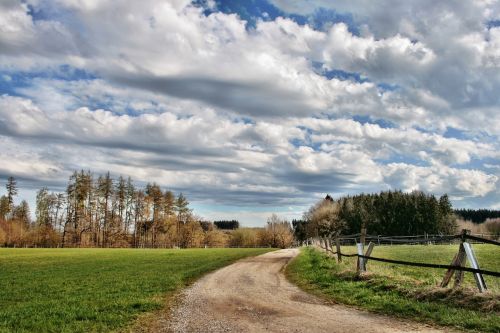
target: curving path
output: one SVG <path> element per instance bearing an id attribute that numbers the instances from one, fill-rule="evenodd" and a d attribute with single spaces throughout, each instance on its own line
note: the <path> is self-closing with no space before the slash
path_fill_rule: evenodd
<path id="1" fill-rule="evenodd" d="M 284 249 L 249 259 L 245 259 L 205 276 L 185 291 L 179 305 L 172 310 L 169 322 L 165 321 L 162 330 L 169 332 L 304 332 L 312 333 L 321 332 L 444 332 L 435 328 L 412 322 L 406 322 L 388 317 L 368 313 L 339 305 L 328 305 L 323 301 L 302 291 L 297 287 L 287 281 L 282 273 L 283 267 L 298 253 L 298 249 Z"/>

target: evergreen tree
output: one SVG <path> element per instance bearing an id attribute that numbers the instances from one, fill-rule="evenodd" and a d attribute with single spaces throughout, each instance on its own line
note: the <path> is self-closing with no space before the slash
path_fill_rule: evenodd
<path id="1" fill-rule="evenodd" d="M 151 238 L 152 246 L 156 247 L 157 231 L 160 226 L 160 214 L 163 203 L 163 194 L 161 188 L 155 183 L 151 184 L 147 183 L 146 192 L 147 198 L 152 202 L 152 206 L 153 212 L 152 210 L 151 233 Z"/>
<path id="2" fill-rule="evenodd" d="M 109 215 L 111 199 L 113 192 L 113 180 L 112 180 L 109 172 L 104 176 L 100 176 L 98 179 L 98 186 L 97 190 L 100 203 L 100 210 L 102 230 L 102 246 L 105 247 L 108 245 L 109 227 L 110 222 Z"/>
<path id="3" fill-rule="evenodd" d="M 50 222 L 50 202 L 48 190 L 45 186 L 37 192 L 36 201 L 36 208 L 35 212 L 36 220 L 37 225 L 48 225 Z"/>
<path id="4" fill-rule="evenodd" d="M 117 209 L 117 214 L 120 221 L 120 227 L 123 222 L 125 218 L 125 212 L 127 196 L 127 184 L 124 178 L 120 175 L 116 184 L 115 191 L 114 191 L 116 198 L 115 198 Z"/>
<path id="5" fill-rule="evenodd" d="M 27 228 L 29 227 L 31 219 L 30 216 L 30 210 L 27 201 L 23 200 L 22 200 L 20 204 L 14 208 L 13 213 L 13 218 L 23 224 L 24 227 Z"/>
<path id="6" fill-rule="evenodd" d="M 182 193 L 180 193 L 175 203 L 175 209 L 178 215 L 178 217 L 180 221 L 184 221 L 187 215 L 190 211 L 189 207 L 188 209 L 189 203 L 188 201 Z"/>
<path id="7" fill-rule="evenodd" d="M 12 176 L 8 178 L 6 186 L 9 211 L 10 213 L 14 207 L 14 197 L 18 194 L 17 181 Z"/>
<path id="8" fill-rule="evenodd" d="M 170 191 L 166 191 L 164 194 L 163 205 L 163 213 L 165 217 L 171 216 L 175 214 L 176 206 L 176 199 L 174 194 Z"/>

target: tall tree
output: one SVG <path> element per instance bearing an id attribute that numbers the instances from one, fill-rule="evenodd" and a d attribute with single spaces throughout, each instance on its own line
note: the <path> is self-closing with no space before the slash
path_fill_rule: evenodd
<path id="1" fill-rule="evenodd" d="M 185 225 L 189 212 L 190 214 L 190 210 L 188 207 L 189 203 L 185 196 L 181 193 L 180 193 L 175 202 L 175 209 L 177 213 L 177 230 L 178 246 L 180 246 L 180 235 L 181 225 Z"/>
<path id="2" fill-rule="evenodd" d="M 117 215 L 119 220 L 119 226 L 120 232 L 123 225 L 123 223 L 125 219 L 125 215 L 127 198 L 127 184 L 125 179 L 120 175 L 116 184 L 115 191 Z"/>
<path id="3" fill-rule="evenodd" d="M 142 235 L 145 230 L 144 221 L 147 214 L 147 207 L 145 199 L 145 194 L 143 190 L 139 190 L 135 192 L 134 199 L 134 233 L 133 237 L 134 247 L 140 247 L 144 244 L 141 241 Z"/>
<path id="4" fill-rule="evenodd" d="M 329 237 L 340 234 L 344 229 L 346 224 L 341 217 L 340 210 L 340 205 L 338 202 L 324 199 L 317 203 L 317 204 L 310 208 L 309 212 L 305 214 L 305 219 L 310 223 L 311 227 L 315 232 L 314 236 Z M 362 224 L 361 217 L 359 223 L 361 227 Z"/>
<path id="5" fill-rule="evenodd" d="M 36 207 L 35 211 L 36 221 L 37 225 L 46 225 L 50 224 L 50 196 L 47 188 L 44 187 L 38 191 L 36 197 Z"/>
<path id="6" fill-rule="evenodd" d="M 125 211 L 126 211 L 125 216 L 125 222 L 124 229 L 127 234 L 130 230 L 130 225 L 132 220 L 133 212 L 133 203 L 135 195 L 136 190 L 131 177 L 127 177 L 126 192 L 126 201 L 125 206 L 126 204 Z"/>
<path id="7" fill-rule="evenodd" d="M 180 220 L 183 221 L 191 211 L 188 207 L 189 203 L 185 196 L 181 193 L 180 193 L 177 198 L 175 204 L 175 209 L 177 213 Z"/>
<path id="8" fill-rule="evenodd" d="M 151 243 L 154 248 L 156 246 L 157 232 L 160 222 L 160 214 L 163 202 L 163 194 L 161 188 L 155 183 L 151 184 L 147 183 L 146 190 L 147 198 L 152 204 L 152 208 L 151 233 Z"/>
<path id="9" fill-rule="evenodd" d="M 102 246 L 105 247 L 108 245 L 108 235 L 109 229 L 108 231 L 110 221 L 109 220 L 109 205 L 110 205 L 113 188 L 113 182 L 109 172 L 104 176 L 100 176 L 98 180 L 98 194 L 100 199 L 101 207 L 102 229 Z"/>
<path id="10" fill-rule="evenodd" d="M 447 194 L 445 194 L 440 197 L 439 202 L 439 228 L 441 232 L 446 233 L 454 233 L 458 227 L 457 226 L 456 217 L 453 210 L 452 205 Z"/>
<path id="11" fill-rule="evenodd" d="M 13 218 L 17 221 L 21 223 L 22 223 L 23 227 L 28 228 L 30 224 L 31 219 L 30 216 L 30 210 L 29 205 L 26 200 L 22 200 L 20 204 L 14 208 L 13 213 Z"/>
<path id="12" fill-rule="evenodd" d="M 9 212 L 11 212 L 14 206 L 14 198 L 18 193 L 17 182 L 14 177 L 10 176 L 7 181 L 6 187 L 7 191 L 7 195 L 9 208 Z"/>
<path id="13" fill-rule="evenodd" d="M 163 213 L 166 218 L 175 214 L 176 200 L 175 196 L 172 191 L 165 191 L 164 195 L 163 204 Z"/>
<path id="14" fill-rule="evenodd" d="M 24 201 L 18 206 L 13 205 L 14 198 L 17 193 L 17 184 L 12 177 L 7 185 L 8 193 L 0 198 L 0 223 L 16 227 L 17 233 L 10 232 L 6 234 L 5 244 L 22 246 L 27 244 L 43 246 L 126 246 L 145 247 L 174 246 L 180 242 L 186 247 L 200 246 L 204 244 L 207 232 L 211 232 L 210 245 L 226 241 L 225 234 L 217 232 L 211 228 L 206 230 L 202 228 L 200 220 L 192 216 L 188 200 L 181 193 L 178 197 L 170 191 L 164 191 L 155 183 L 149 184 L 143 189 L 136 189 L 129 176 L 127 180 L 121 176 L 114 181 L 109 172 L 95 179 L 91 172 L 81 170 L 72 174 L 69 178 L 65 194 L 50 192 L 45 186 L 37 192 L 35 213 L 36 223 L 31 224 L 28 204 Z M 2 221 L 6 218 L 12 219 L 9 221 Z"/>
<path id="15" fill-rule="evenodd" d="M 63 231 L 63 241 L 64 243 L 66 234 L 69 230 L 67 228 L 68 226 L 72 227 L 71 230 L 72 241 L 75 246 L 80 246 L 82 235 L 86 232 L 90 232 L 92 228 L 92 206 L 90 203 L 92 200 L 92 188 L 93 178 L 90 171 L 86 172 L 82 171 L 80 172 L 74 172 L 70 177 L 67 189 L 67 207 L 66 222 Z"/>

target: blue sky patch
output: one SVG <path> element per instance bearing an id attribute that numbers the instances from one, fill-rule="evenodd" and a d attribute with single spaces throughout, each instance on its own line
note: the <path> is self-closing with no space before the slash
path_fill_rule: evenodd
<path id="1" fill-rule="evenodd" d="M 332 9 L 318 8 L 308 17 L 308 21 L 311 26 L 316 30 L 325 31 L 329 29 L 333 25 L 337 23 L 345 23 L 348 27 L 350 32 L 355 35 L 359 36 L 359 28 L 355 23 L 353 18 L 351 14 L 341 14 Z"/>
<path id="2" fill-rule="evenodd" d="M 216 1 L 216 8 L 209 8 L 206 0 L 194 0 L 193 5 L 204 7 L 204 14 L 209 15 L 215 12 L 221 12 L 227 14 L 236 14 L 243 20 L 247 21 L 247 27 L 254 28 L 258 20 L 273 20 L 280 16 L 284 17 L 286 15 L 282 11 L 267 1 L 259 0 L 220 0 Z"/>
<path id="3" fill-rule="evenodd" d="M 316 30 L 322 31 L 326 31 L 335 23 L 343 22 L 349 27 L 349 31 L 355 35 L 359 35 L 359 30 L 353 19 L 352 15 L 348 14 L 341 14 L 332 9 L 318 8 L 311 14 L 306 16 L 290 13 L 286 13 L 266 0 L 216 0 L 216 8 L 210 8 L 206 0 L 194 0 L 192 4 L 204 8 L 204 14 L 209 15 L 215 12 L 220 12 L 228 14 L 236 14 L 242 19 L 247 21 L 247 28 L 255 28 L 256 24 L 259 20 L 268 21 L 274 20 L 278 17 L 288 18 L 300 25 L 308 24 Z"/>
<path id="4" fill-rule="evenodd" d="M 239 123 L 254 125 L 256 124 L 255 120 L 252 119 L 248 117 L 240 117 L 234 122 Z"/>
<path id="5" fill-rule="evenodd" d="M 355 115 L 354 117 L 353 115 L 353 120 L 358 122 L 362 124 L 375 124 L 381 127 L 382 128 L 396 128 L 397 126 L 393 123 L 387 120 L 383 119 L 373 119 L 373 118 L 369 116 L 365 116 Z"/>
<path id="6" fill-rule="evenodd" d="M 399 85 L 382 82 L 381 83 L 377 83 L 377 87 L 381 90 L 383 91 L 381 92 L 388 91 L 394 91 L 398 89 L 400 89 L 400 87 Z"/>
<path id="7" fill-rule="evenodd" d="M 454 138 L 464 140 L 462 139 L 467 139 L 469 138 L 467 134 L 463 131 L 452 127 L 447 127 L 446 131 L 443 135 L 443 137 L 448 138 Z"/>
<path id="8" fill-rule="evenodd" d="M 94 80 L 98 77 L 84 70 L 67 65 L 62 65 L 53 70 L 45 70 L 37 72 L 22 72 L 0 71 L 0 94 L 6 94 L 14 96 L 22 96 L 23 94 L 19 93 L 20 90 L 33 86 L 33 83 L 38 79 L 49 79 L 69 81 L 86 80 Z"/>
<path id="9" fill-rule="evenodd" d="M 468 170 L 472 169 L 477 170 L 487 170 L 489 169 L 485 167 L 485 163 L 487 165 L 499 165 L 499 161 L 493 158 L 489 157 L 483 157 L 479 159 L 476 157 L 472 156 L 469 162 L 467 163 L 460 164 L 456 163 L 451 163 L 449 166 L 454 168 Z"/>
<path id="10" fill-rule="evenodd" d="M 486 23 L 487 28 L 490 29 L 494 27 L 499 27 L 500 25 L 500 20 L 491 20 Z"/>
<path id="11" fill-rule="evenodd" d="M 368 82 L 370 81 L 366 78 L 362 77 L 361 74 L 352 72 L 348 72 L 343 70 L 338 69 L 335 69 L 331 70 L 323 70 L 322 75 L 329 79 L 329 80 L 335 78 L 341 80 L 349 80 L 354 81 L 360 83 Z"/>
<path id="12" fill-rule="evenodd" d="M 329 80 L 334 79 L 345 80 L 349 80 L 354 81 L 359 83 L 370 82 L 370 80 L 363 76 L 359 73 L 354 72 L 350 72 L 339 69 L 327 69 L 324 63 L 317 61 L 312 61 L 312 66 L 314 71 L 319 75 L 323 76 Z"/>
<path id="13" fill-rule="evenodd" d="M 85 70 L 76 68 L 68 65 L 61 65 L 56 68 L 50 70 L 46 68 L 40 71 L 32 71 L 28 72 L 18 71 L 15 72 L 11 71 L 0 71 L 0 75 L 5 75 L 10 76 L 13 80 L 13 85 L 17 82 L 27 81 L 31 81 L 37 78 L 50 79 L 65 80 L 69 81 L 82 80 L 91 80 L 99 78 L 92 73 Z"/>
<path id="14" fill-rule="evenodd" d="M 384 159 L 374 159 L 374 161 L 383 165 L 386 165 L 392 163 L 401 163 L 413 165 L 421 167 L 427 167 L 431 165 L 426 161 L 421 159 L 417 156 L 412 156 L 404 154 L 399 154 L 393 151 L 392 156 L 391 154 L 390 158 Z"/>

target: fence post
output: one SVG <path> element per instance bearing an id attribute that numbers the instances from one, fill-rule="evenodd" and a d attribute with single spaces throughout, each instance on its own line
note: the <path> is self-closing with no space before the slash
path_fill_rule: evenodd
<path id="1" fill-rule="evenodd" d="M 369 242 L 367 250 L 365 254 L 365 256 L 369 257 L 371 254 L 375 245 L 373 242 Z M 366 272 L 366 265 L 368 261 L 368 258 L 364 258 L 364 267 L 365 265 L 364 269 Z"/>
<path id="2" fill-rule="evenodd" d="M 463 243 L 466 242 L 466 235 L 470 233 L 471 231 L 466 229 L 462 229 L 460 246 L 459 249 L 459 253 L 457 254 L 457 258 L 456 265 L 461 267 L 465 266 L 466 262 L 466 256 L 465 249 Z M 464 272 L 465 271 L 461 271 L 457 270 L 455 273 L 454 289 L 460 286 L 463 280 Z"/>
<path id="3" fill-rule="evenodd" d="M 364 260 L 364 258 L 358 256 L 357 265 L 357 272 L 360 273 L 365 271 Z M 357 243 L 357 254 L 360 255 L 364 255 L 364 248 L 363 243 Z"/>
<path id="4" fill-rule="evenodd" d="M 338 237 L 336 237 L 335 240 L 337 256 L 337 260 L 339 264 L 342 260 L 341 253 L 340 242 Z"/>
<path id="5" fill-rule="evenodd" d="M 477 261 L 477 259 L 471 245 L 469 243 L 465 242 L 463 244 L 467 257 L 471 264 L 472 268 L 479 269 L 479 265 Z M 478 273 L 473 273 L 478 288 L 481 293 L 485 291 L 487 288 L 485 282 L 481 273 L 477 272 Z"/>
<path id="6" fill-rule="evenodd" d="M 446 287 L 449 283 L 451 279 L 451 278 L 455 272 L 455 270 L 450 268 L 451 269 L 448 269 L 444 276 L 440 286 L 442 287 Z M 454 256 L 450 265 L 453 266 L 458 266 L 459 258 L 461 254 L 461 251 L 464 245 L 460 244 L 459 252 L 456 254 Z"/>
<path id="7" fill-rule="evenodd" d="M 469 230 L 463 229 L 462 231 L 461 240 L 458 253 L 454 256 L 450 265 L 453 266 L 465 266 L 465 252 L 463 244 L 466 239 L 465 237 Z M 454 273 L 455 273 L 455 280 L 454 287 L 458 287 L 462 281 L 463 277 L 463 271 L 456 270 L 449 268 L 444 276 L 440 286 L 445 288 L 449 283 Z"/>
<path id="8" fill-rule="evenodd" d="M 360 240 L 360 244 L 361 242 L 364 246 L 366 237 L 367 230 L 366 228 L 362 228 L 361 231 Z"/>
<path id="9" fill-rule="evenodd" d="M 463 243 L 462 241 L 459 248 L 459 253 L 457 254 L 457 258 L 456 265 L 462 267 L 464 267 L 466 262 L 466 255 Z M 460 286 L 463 280 L 464 272 L 465 271 L 457 270 L 455 273 L 454 289 Z"/>

